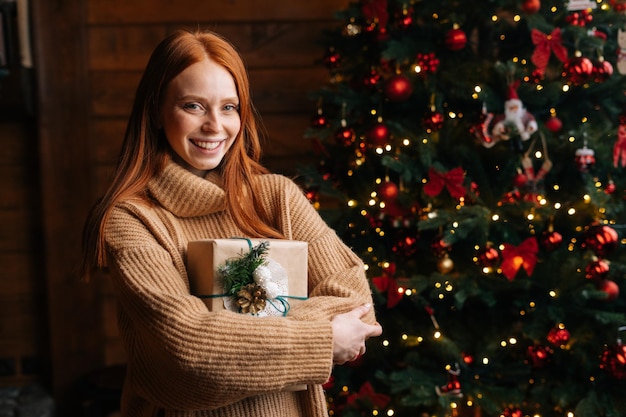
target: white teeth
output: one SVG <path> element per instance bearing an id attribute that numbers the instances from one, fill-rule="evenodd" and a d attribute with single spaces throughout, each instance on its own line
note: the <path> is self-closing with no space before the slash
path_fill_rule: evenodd
<path id="1" fill-rule="evenodd" d="M 193 141 L 193 143 L 197 146 L 207 150 L 211 150 L 215 149 L 219 146 L 221 142 L 215 142 L 197 141 Z"/>

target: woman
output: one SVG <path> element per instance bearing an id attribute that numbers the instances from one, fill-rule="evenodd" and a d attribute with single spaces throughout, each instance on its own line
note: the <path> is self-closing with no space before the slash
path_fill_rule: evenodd
<path id="1" fill-rule="evenodd" d="M 229 42 L 214 33 L 178 31 L 162 41 L 153 52 L 137 90 L 114 180 L 102 199 L 96 204 L 85 225 L 83 272 L 86 277 L 94 267 L 109 269 L 118 301 L 119 328 L 128 354 L 127 374 L 122 399 L 122 416 L 327 416 L 321 384 L 329 378 L 332 366 L 352 360 L 365 351 L 365 339 L 382 334 L 371 307 L 371 297 L 362 262 L 338 239 L 291 180 L 268 172 L 259 164 L 260 144 L 246 71 L 239 55 Z M 209 312 L 202 300 L 190 294 L 186 265 L 186 248 L 189 241 L 211 238 L 226 238 L 234 236 L 288 239 L 308 242 L 309 299 L 293 306 L 286 317 L 261 318 L 225 311 Z M 309 389 L 295 392 L 286 387 L 307 384 Z"/>

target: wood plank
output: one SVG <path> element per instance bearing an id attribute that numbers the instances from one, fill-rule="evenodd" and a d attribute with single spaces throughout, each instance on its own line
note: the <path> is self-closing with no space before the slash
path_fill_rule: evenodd
<path id="1" fill-rule="evenodd" d="M 287 113 L 307 111 L 314 108 L 315 103 L 309 99 L 308 95 L 329 81 L 325 68 L 305 67 L 304 68 L 252 69 L 249 73 L 253 100 L 258 110 L 263 114 L 270 112 L 283 112 Z M 93 115 L 99 117 L 106 117 L 127 118 L 130 113 L 135 92 L 141 74 L 137 72 L 126 72 L 95 71 L 90 76 L 90 87 L 92 94 L 91 110 Z"/>
<path id="2" fill-rule="evenodd" d="M 21 123 L 11 122 L 0 122 L 0 138 L 2 138 L 2 152 L 0 152 L 0 165 L 9 165 L 22 164 L 28 155 L 32 155 L 32 159 L 36 159 L 36 155 L 32 154 L 32 141 L 34 129 L 28 127 Z"/>
<path id="3" fill-rule="evenodd" d="M 37 282 L 40 277 L 41 269 L 37 262 L 36 251 L 30 252 L 0 251 L 0 265 L 3 265 L 3 279 L 0 279 L 0 295 L 11 297 L 15 295 L 22 294 L 36 293 L 45 291 L 44 286 Z"/>
<path id="4" fill-rule="evenodd" d="M 65 0 L 61 2 L 40 1 L 32 2 L 32 20 L 34 53 L 37 58 L 38 112 L 42 194 L 43 240 L 45 247 L 46 282 L 50 344 L 49 358 L 52 372 L 50 379 L 59 415 L 76 415 L 67 409 L 77 398 L 72 390 L 77 380 L 88 371 L 100 365 L 103 360 L 97 290 L 95 285 L 80 285 L 74 273 L 81 252 L 80 245 L 83 222 L 89 209 L 90 181 L 90 151 L 87 124 L 89 107 L 84 23 L 85 3 L 81 0 Z"/>
<path id="5" fill-rule="evenodd" d="M 306 21 L 300 22 L 227 23 L 216 25 L 199 25 L 195 23 L 176 27 L 194 30 L 200 27 L 217 31 L 231 41 L 240 52 L 248 68 L 269 67 L 285 67 L 289 68 L 315 65 L 315 60 L 323 56 L 323 48 L 319 43 L 323 31 L 337 25 L 332 21 Z M 116 25 L 94 26 L 88 28 L 89 68 L 93 70 L 126 70 L 143 71 L 153 49 L 160 40 L 175 28 L 156 24 L 154 25 L 134 25 L 122 26 Z"/>
<path id="6" fill-rule="evenodd" d="M 97 118 L 91 121 L 90 135 L 94 149 L 94 158 L 93 162 L 96 164 L 115 164 L 119 155 L 122 144 L 127 122 L 126 116 L 114 118 Z"/>
<path id="7" fill-rule="evenodd" d="M 32 246 L 32 242 L 35 238 L 36 234 L 35 224 L 32 222 L 33 214 L 32 212 L 21 210 L 0 210 L 0 223 L 3 227 L 0 227 L 0 252 L 11 253 L 9 252 L 28 253 Z"/>
<path id="8" fill-rule="evenodd" d="M 335 11 L 343 9 L 349 4 L 348 0 L 285 1 L 265 0 L 239 0 L 217 1 L 179 0 L 175 2 L 170 0 L 139 0 L 135 1 L 119 0 L 87 0 L 87 21 L 91 24 L 167 22 L 177 23 L 186 21 L 195 22 L 209 19 L 213 22 L 238 21 L 315 20 L 332 18 Z"/>
<path id="9" fill-rule="evenodd" d="M 32 213 L 37 205 L 34 193 L 38 192 L 37 185 L 37 177 L 33 175 L 33 171 L 27 164 L 5 165 L 0 165 L 0 210 L 21 210 L 28 211 Z"/>

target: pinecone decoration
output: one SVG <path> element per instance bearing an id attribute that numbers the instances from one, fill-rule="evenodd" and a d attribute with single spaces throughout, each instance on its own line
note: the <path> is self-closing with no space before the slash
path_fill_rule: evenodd
<path id="1" fill-rule="evenodd" d="M 240 312 L 246 314 L 250 313 L 254 315 L 261 311 L 265 308 L 267 296 L 265 290 L 259 285 L 255 283 L 251 283 L 241 288 L 241 289 L 237 294 L 237 304 L 240 308 Z"/>

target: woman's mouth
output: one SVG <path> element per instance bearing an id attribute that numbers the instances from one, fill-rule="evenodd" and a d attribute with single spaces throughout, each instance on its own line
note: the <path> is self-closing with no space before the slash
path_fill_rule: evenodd
<path id="1" fill-rule="evenodd" d="M 191 140 L 192 143 L 196 146 L 206 150 L 213 150 L 219 147 L 222 142 L 223 141 L 203 141 Z"/>

